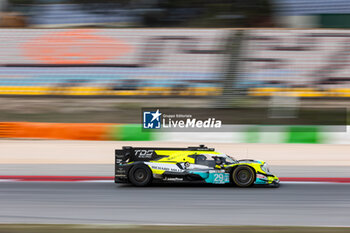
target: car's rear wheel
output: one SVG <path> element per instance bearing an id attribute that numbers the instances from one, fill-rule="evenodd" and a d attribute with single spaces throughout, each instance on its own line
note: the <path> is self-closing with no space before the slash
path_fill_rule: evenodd
<path id="1" fill-rule="evenodd" d="M 253 169 L 251 167 L 247 166 L 238 166 L 232 173 L 232 179 L 234 183 L 235 184 L 240 187 L 248 187 L 253 185 L 255 181 L 255 173 Z"/>
<path id="2" fill-rule="evenodd" d="M 149 185 L 152 181 L 152 173 L 150 169 L 145 165 L 134 165 L 130 170 L 129 175 L 129 179 L 132 184 L 140 187 Z"/>

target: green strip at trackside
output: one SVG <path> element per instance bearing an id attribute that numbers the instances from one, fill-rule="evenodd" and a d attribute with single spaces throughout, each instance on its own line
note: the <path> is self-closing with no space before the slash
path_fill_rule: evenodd
<path id="1" fill-rule="evenodd" d="M 287 130 L 287 139 L 286 143 L 322 143 L 319 127 L 315 126 L 289 126 Z"/>
<path id="2" fill-rule="evenodd" d="M 109 135 L 110 140 L 127 141 L 149 141 L 156 140 L 155 135 L 156 135 L 153 130 L 143 130 L 141 124 L 121 124 L 117 125 L 112 125 Z M 320 130 L 318 126 L 290 126 L 285 128 L 285 136 L 284 143 L 322 143 L 321 137 Z M 243 132 L 244 142 L 249 143 L 259 143 L 261 140 L 261 127 L 257 126 L 252 126 L 246 128 L 245 132 Z"/>
<path id="3" fill-rule="evenodd" d="M 259 143 L 260 139 L 260 127 L 256 126 L 250 126 L 248 127 L 247 127 L 244 133 L 244 142 L 247 143 Z"/>
<path id="4" fill-rule="evenodd" d="M 322 139 L 319 126 L 311 126 L 305 125 L 307 126 L 288 126 L 284 128 L 282 135 L 284 134 L 285 135 L 282 140 L 283 141 L 278 141 L 284 143 L 322 143 Z M 247 126 L 246 130 L 243 132 L 244 142 L 247 143 L 261 143 L 262 141 L 262 134 L 261 136 L 263 126 Z"/>
<path id="5" fill-rule="evenodd" d="M 116 125 L 112 126 L 111 133 L 111 140 L 130 141 L 150 141 L 153 139 L 152 134 L 153 131 L 149 130 L 143 130 L 141 124 L 119 124 L 121 125 Z"/>

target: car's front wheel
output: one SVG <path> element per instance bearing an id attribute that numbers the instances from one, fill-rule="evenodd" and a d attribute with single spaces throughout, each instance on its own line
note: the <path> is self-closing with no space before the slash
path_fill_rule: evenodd
<path id="1" fill-rule="evenodd" d="M 150 169 L 145 165 L 134 165 L 130 170 L 129 175 L 129 179 L 132 184 L 140 187 L 149 185 L 152 181 L 152 173 Z"/>
<path id="2" fill-rule="evenodd" d="M 255 173 L 253 169 L 251 167 L 247 166 L 238 166 L 232 173 L 232 179 L 234 183 L 235 184 L 240 187 L 248 187 L 253 185 L 255 181 Z"/>

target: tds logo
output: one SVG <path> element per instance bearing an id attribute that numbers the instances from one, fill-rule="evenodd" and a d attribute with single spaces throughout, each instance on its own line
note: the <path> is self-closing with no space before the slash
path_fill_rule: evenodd
<path id="1" fill-rule="evenodd" d="M 153 154 L 154 150 L 135 150 L 135 155 L 139 158 L 151 159 Z"/>
<path id="2" fill-rule="evenodd" d="M 146 129 L 160 129 L 161 127 L 161 119 L 160 117 L 162 113 L 159 112 L 159 108 L 156 112 L 143 112 L 143 128 Z"/>

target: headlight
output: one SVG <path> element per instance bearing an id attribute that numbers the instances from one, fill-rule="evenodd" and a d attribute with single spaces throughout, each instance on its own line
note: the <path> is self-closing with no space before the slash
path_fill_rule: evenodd
<path id="1" fill-rule="evenodd" d="M 270 173 L 269 165 L 266 163 L 264 163 L 261 167 L 262 170 L 267 173 Z"/>

